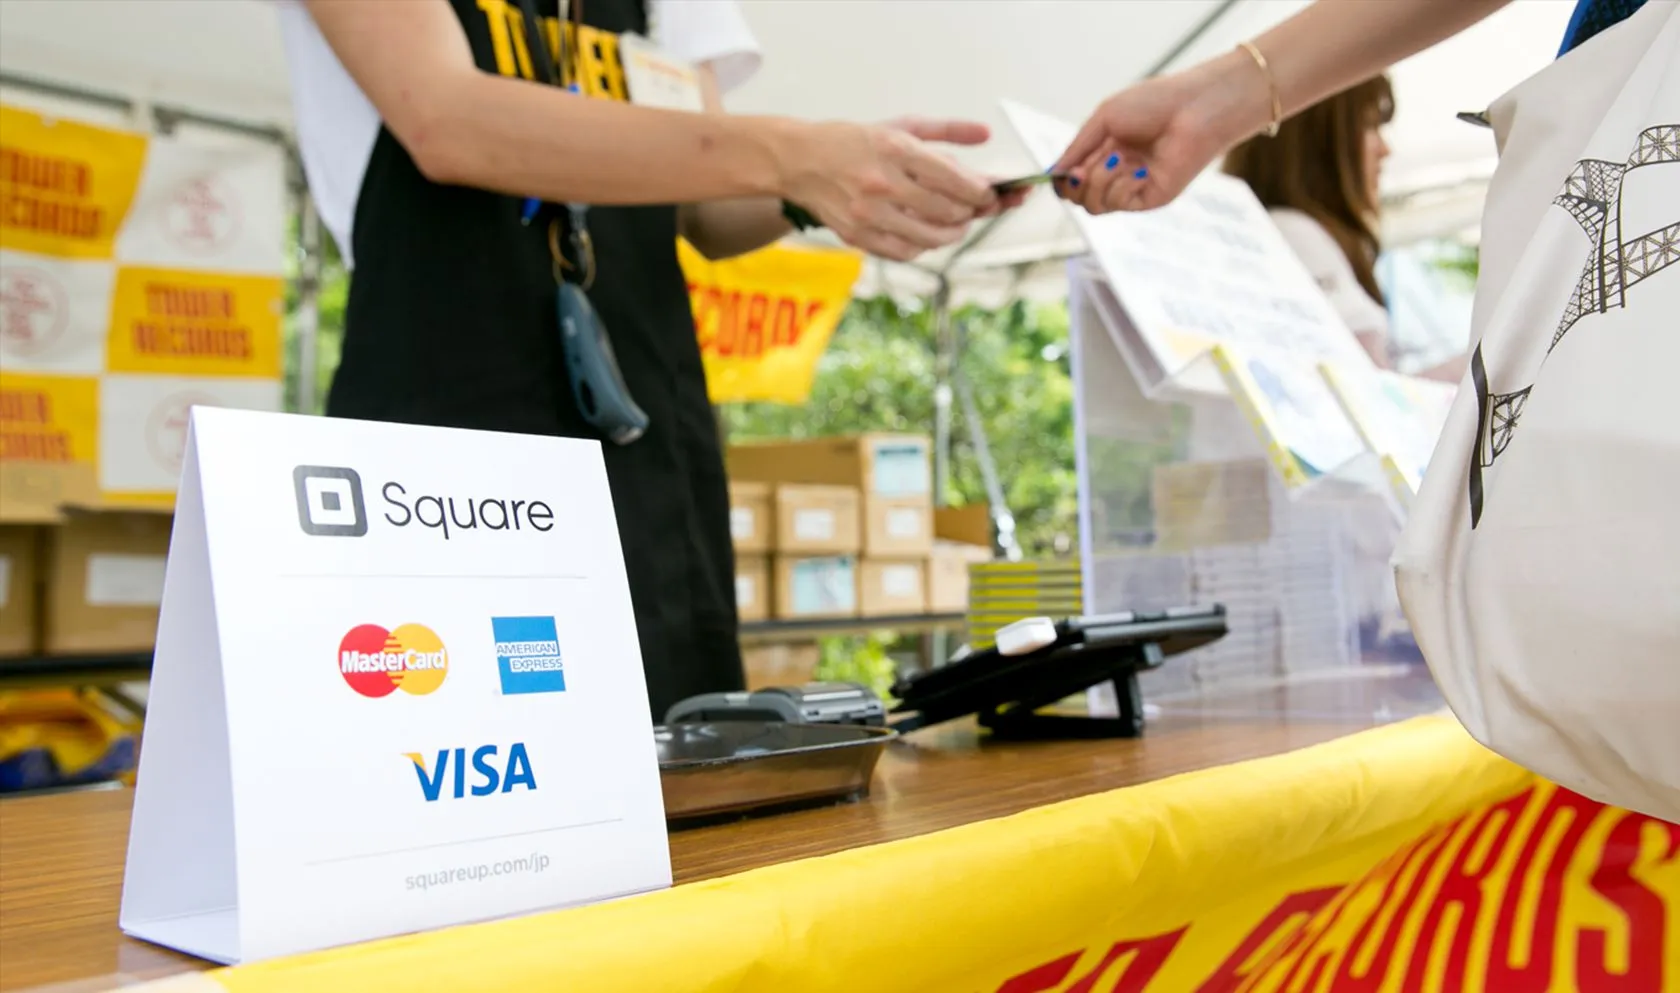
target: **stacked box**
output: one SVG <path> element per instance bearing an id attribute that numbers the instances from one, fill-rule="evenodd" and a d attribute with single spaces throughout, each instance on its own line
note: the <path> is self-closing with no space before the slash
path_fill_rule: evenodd
<path id="1" fill-rule="evenodd" d="M 859 494 L 853 486 L 780 484 L 773 488 L 774 542 L 772 613 L 778 619 L 811 619 L 850 617 L 858 615 L 860 603 L 858 555 L 861 544 Z"/>
<path id="2" fill-rule="evenodd" d="M 32 655 L 39 647 L 37 530 L 31 526 L 0 525 L 0 658 Z"/>
<path id="3" fill-rule="evenodd" d="M 735 589 L 738 617 L 741 622 L 763 621 L 770 617 L 771 588 L 769 556 L 773 547 L 774 516 L 771 499 L 771 487 L 765 484 L 733 482 L 729 484 L 731 537 L 735 554 Z"/>
<path id="4" fill-rule="evenodd" d="M 931 562 L 934 542 L 930 442 L 926 436 L 870 434 L 841 438 L 755 443 L 732 446 L 728 456 L 730 476 L 739 485 L 762 484 L 773 488 L 776 511 L 773 614 L 782 618 L 826 616 L 896 616 L 922 614 L 929 610 Z M 837 523 L 831 535 L 817 506 L 793 505 L 813 498 L 841 487 L 854 493 L 856 518 L 851 531 Z M 849 586 L 855 591 L 848 608 L 844 590 Z"/>
<path id="5" fill-rule="evenodd" d="M 168 515 L 141 512 L 125 513 L 72 514 L 64 524 L 44 529 L 42 552 L 43 589 L 41 643 L 46 654 L 128 653 L 149 651 L 154 645 L 172 522 Z"/>
<path id="6" fill-rule="evenodd" d="M 966 612 L 969 598 L 969 567 L 973 564 L 991 561 L 994 536 L 990 508 L 982 503 L 956 507 L 936 507 L 934 514 L 935 540 L 928 562 L 928 610 L 932 613 Z"/>

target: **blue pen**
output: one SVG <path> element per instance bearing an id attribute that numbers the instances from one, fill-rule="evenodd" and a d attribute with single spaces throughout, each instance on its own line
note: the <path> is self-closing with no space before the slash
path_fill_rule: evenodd
<path id="1" fill-rule="evenodd" d="M 523 208 L 521 222 L 523 226 L 528 226 L 540 210 L 542 204 L 538 198 L 526 198 Z M 578 84 L 574 82 L 566 87 L 568 92 L 575 94 L 580 92 Z"/>

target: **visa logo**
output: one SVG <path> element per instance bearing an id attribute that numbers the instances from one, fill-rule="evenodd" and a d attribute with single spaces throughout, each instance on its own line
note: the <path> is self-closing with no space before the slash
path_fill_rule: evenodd
<path id="1" fill-rule="evenodd" d="M 484 745 L 470 752 L 470 763 L 474 781 L 468 785 L 468 750 L 464 748 L 440 749 L 428 769 L 427 757 L 419 753 L 404 753 L 415 767 L 420 786 L 427 802 L 434 802 L 447 795 L 455 798 L 488 796 L 498 792 L 509 793 L 518 785 L 532 791 L 537 788 L 524 744 L 515 742 L 508 750 L 505 762 L 499 761 L 499 751 L 496 745 Z M 446 793 L 446 786 L 452 787 L 452 792 Z"/>

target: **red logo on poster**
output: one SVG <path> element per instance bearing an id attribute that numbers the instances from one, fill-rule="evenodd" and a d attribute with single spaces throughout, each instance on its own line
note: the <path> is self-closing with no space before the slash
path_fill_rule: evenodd
<path id="1" fill-rule="evenodd" d="M 146 441 L 149 452 L 156 463 L 169 470 L 178 472 L 181 467 L 184 457 L 190 410 L 194 405 L 215 406 L 219 403 L 214 397 L 199 393 L 184 393 L 167 397 L 155 407 L 148 418 L 146 429 Z"/>
<path id="2" fill-rule="evenodd" d="M 50 274 L 38 269 L 27 267 L 8 267 L 0 270 L 0 346 L 17 354 L 29 354 L 40 351 L 63 334 L 68 324 L 68 298 L 64 289 Z"/>
<path id="3" fill-rule="evenodd" d="M 195 254 L 209 254 L 226 247 L 237 234 L 241 220 L 238 202 L 230 188 L 221 181 L 209 176 L 200 176 L 187 180 L 171 197 L 165 209 L 165 227 L 171 239 L 180 246 Z"/>

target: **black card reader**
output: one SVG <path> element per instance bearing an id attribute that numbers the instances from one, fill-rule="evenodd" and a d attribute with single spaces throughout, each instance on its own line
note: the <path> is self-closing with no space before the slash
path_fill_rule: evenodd
<path id="1" fill-rule="evenodd" d="M 672 706 L 665 716 L 665 724 L 735 721 L 752 721 L 873 726 L 884 726 L 886 710 L 881 699 L 862 685 L 840 682 L 817 682 L 795 687 L 773 687 L 754 691 L 704 694 L 685 699 Z"/>

